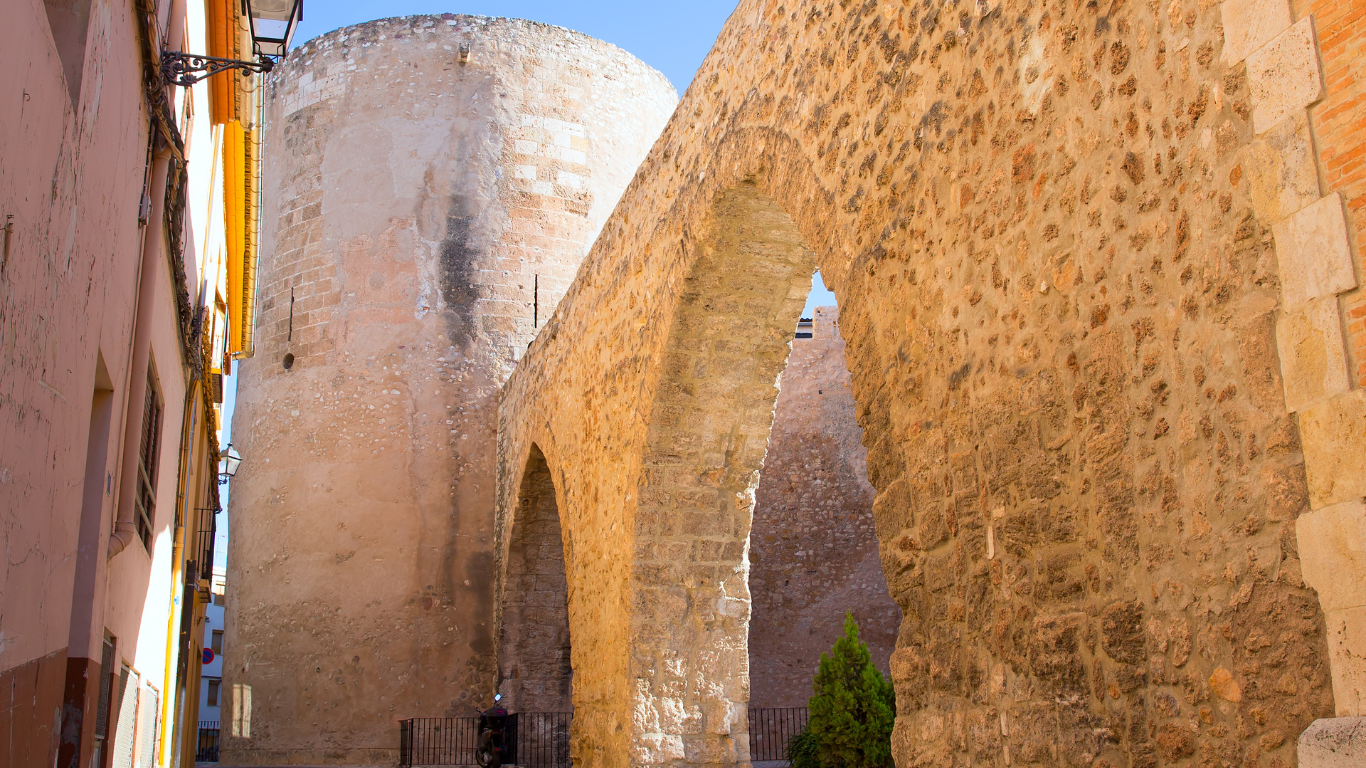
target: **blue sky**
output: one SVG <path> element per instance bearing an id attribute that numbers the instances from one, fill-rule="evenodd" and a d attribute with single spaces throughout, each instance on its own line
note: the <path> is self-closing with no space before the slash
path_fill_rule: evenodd
<path id="1" fill-rule="evenodd" d="M 354 0 L 305 0 L 304 18 L 294 38 L 296 44 L 341 27 L 385 17 L 448 13 L 524 18 L 562 26 L 617 45 L 666 75 L 681 95 L 715 41 L 717 35 L 735 7 L 737 0 L 692 0 L 688 2 L 649 2 L 610 0 L 591 2 L 548 2 L 536 0 L 482 0 L 468 3 L 455 0 L 391 0 L 380 2 Z"/>

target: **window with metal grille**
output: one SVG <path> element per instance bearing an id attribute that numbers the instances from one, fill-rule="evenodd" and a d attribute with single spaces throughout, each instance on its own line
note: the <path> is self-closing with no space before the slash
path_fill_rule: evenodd
<path id="1" fill-rule="evenodd" d="M 114 663 L 114 646 L 110 638 L 106 637 L 103 641 L 96 715 L 93 758 L 92 765 L 103 766 L 103 759 L 108 732 L 110 701 L 113 675 L 111 667 Z"/>
<path id="2" fill-rule="evenodd" d="M 153 371 L 149 367 L 138 464 L 137 488 L 135 496 L 135 521 L 137 532 L 146 550 L 150 553 L 156 498 L 156 472 L 158 463 L 163 412 Z"/>
<path id="3" fill-rule="evenodd" d="M 138 693 L 140 681 L 137 674 L 124 665 L 121 672 L 119 691 L 120 706 L 118 711 L 116 731 L 113 744 L 113 768 L 133 768 L 133 764 L 137 717 Z"/>
<path id="4" fill-rule="evenodd" d="M 152 768 L 156 765 L 160 739 L 160 703 L 159 691 L 147 684 L 143 690 L 143 696 L 140 703 L 141 721 L 139 728 L 140 743 L 138 751 L 138 768 Z"/>

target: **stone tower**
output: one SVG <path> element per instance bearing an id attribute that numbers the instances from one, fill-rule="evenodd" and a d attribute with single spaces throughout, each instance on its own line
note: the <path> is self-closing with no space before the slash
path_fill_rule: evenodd
<path id="1" fill-rule="evenodd" d="M 496 682 L 493 592 L 494 439 L 497 391 L 574 278 L 580 261 L 673 109 L 676 93 L 663 76 L 614 46 L 562 29 L 526 21 L 447 15 L 382 20 L 327 33 L 296 50 L 267 83 L 258 348 L 241 369 L 234 441 L 246 460 L 232 487 L 227 637 L 235 664 L 225 671 L 224 761 L 238 763 L 393 763 L 403 717 L 471 714 L 491 696 Z"/>

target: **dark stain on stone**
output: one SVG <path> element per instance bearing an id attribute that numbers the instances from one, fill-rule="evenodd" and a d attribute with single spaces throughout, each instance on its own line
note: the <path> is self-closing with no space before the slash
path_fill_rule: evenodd
<path id="1" fill-rule="evenodd" d="M 469 349 L 475 332 L 473 311 L 478 292 L 472 281 L 477 250 L 473 244 L 472 227 L 476 217 L 471 212 L 468 198 L 457 195 L 452 197 L 446 219 L 446 235 L 440 246 L 439 265 L 440 290 L 446 309 L 444 315 L 450 340 L 464 349 Z"/>
<path id="2" fill-rule="evenodd" d="M 952 391 L 959 389 L 962 383 L 967 377 L 971 371 L 971 362 L 966 362 L 959 368 L 950 374 L 949 381 L 949 390 Z"/>

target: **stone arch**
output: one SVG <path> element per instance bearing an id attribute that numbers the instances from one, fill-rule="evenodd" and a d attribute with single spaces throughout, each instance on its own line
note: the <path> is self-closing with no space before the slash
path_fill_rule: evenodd
<path id="1" fill-rule="evenodd" d="M 499 688 L 509 708 L 518 712 L 572 712 L 572 686 L 571 635 L 569 615 L 570 592 L 565 563 L 569 546 L 563 534 L 555 484 L 544 452 L 533 442 L 525 460 L 515 513 L 503 555 L 499 633 Z"/>
<path id="2" fill-rule="evenodd" d="M 742 0 L 676 113 L 606 224 L 565 299 L 508 382 L 500 409 L 500 452 L 515 456 L 530 440 L 524 416 L 543 413 L 570 459 L 565 465 L 580 496 L 569 505 L 568 518 L 583 544 L 580 587 L 601 619 L 587 624 L 598 645 L 590 666 L 576 670 L 602 694 L 575 719 L 585 765 L 738 763 L 738 700 L 706 653 L 728 650 L 735 565 L 708 575 L 679 541 L 647 535 L 667 519 L 649 496 L 661 444 L 650 430 L 669 417 L 667 387 L 675 385 L 677 358 L 668 354 L 721 200 L 748 178 L 779 202 L 839 295 L 884 573 L 904 619 L 890 666 L 899 698 L 893 752 L 899 763 L 1175 763 L 1200 753 L 1250 754 L 1292 765 L 1293 738 L 1314 718 L 1332 712 L 1328 644 L 1319 599 L 1301 578 L 1300 551 L 1359 517 L 1361 488 L 1346 469 L 1344 427 L 1359 412 L 1362 389 L 1326 395 L 1299 417 L 1286 414 L 1285 389 L 1294 372 L 1280 280 L 1299 256 L 1322 251 L 1306 233 L 1327 231 L 1263 207 L 1289 198 L 1277 162 L 1292 145 L 1255 102 L 1237 60 L 1219 55 L 1225 32 L 1213 5 L 1177 17 L 1165 7 L 1025 3 L 926 14 L 917 5 L 802 3 L 803 8 Z M 703 633 L 648 617 L 721 615 Z M 1360 611 L 1357 592 L 1334 619 L 1351 640 L 1348 611 Z M 709 589 L 647 588 L 694 578 Z M 1333 214 L 1332 199 L 1293 215 Z M 1306 35 L 1288 41 L 1316 56 Z M 745 466 L 736 452 L 733 494 Z M 1307 560 L 1303 578 L 1324 576 Z"/>
<path id="3" fill-rule="evenodd" d="M 648 423 L 635 519 L 633 658 L 637 713 L 644 713 L 644 728 L 636 735 L 661 761 L 699 755 L 723 762 L 748 760 L 746 708 L 749 696 L 747 631 L 749 618 L 748 543 L 755 493 L 773 419 L 778 379 L 786 363 L 793 332 L 809 288 L 816 260 L 792 218 L 754 183 L 745 183 L 720 194 L 674 309 Z"/>

